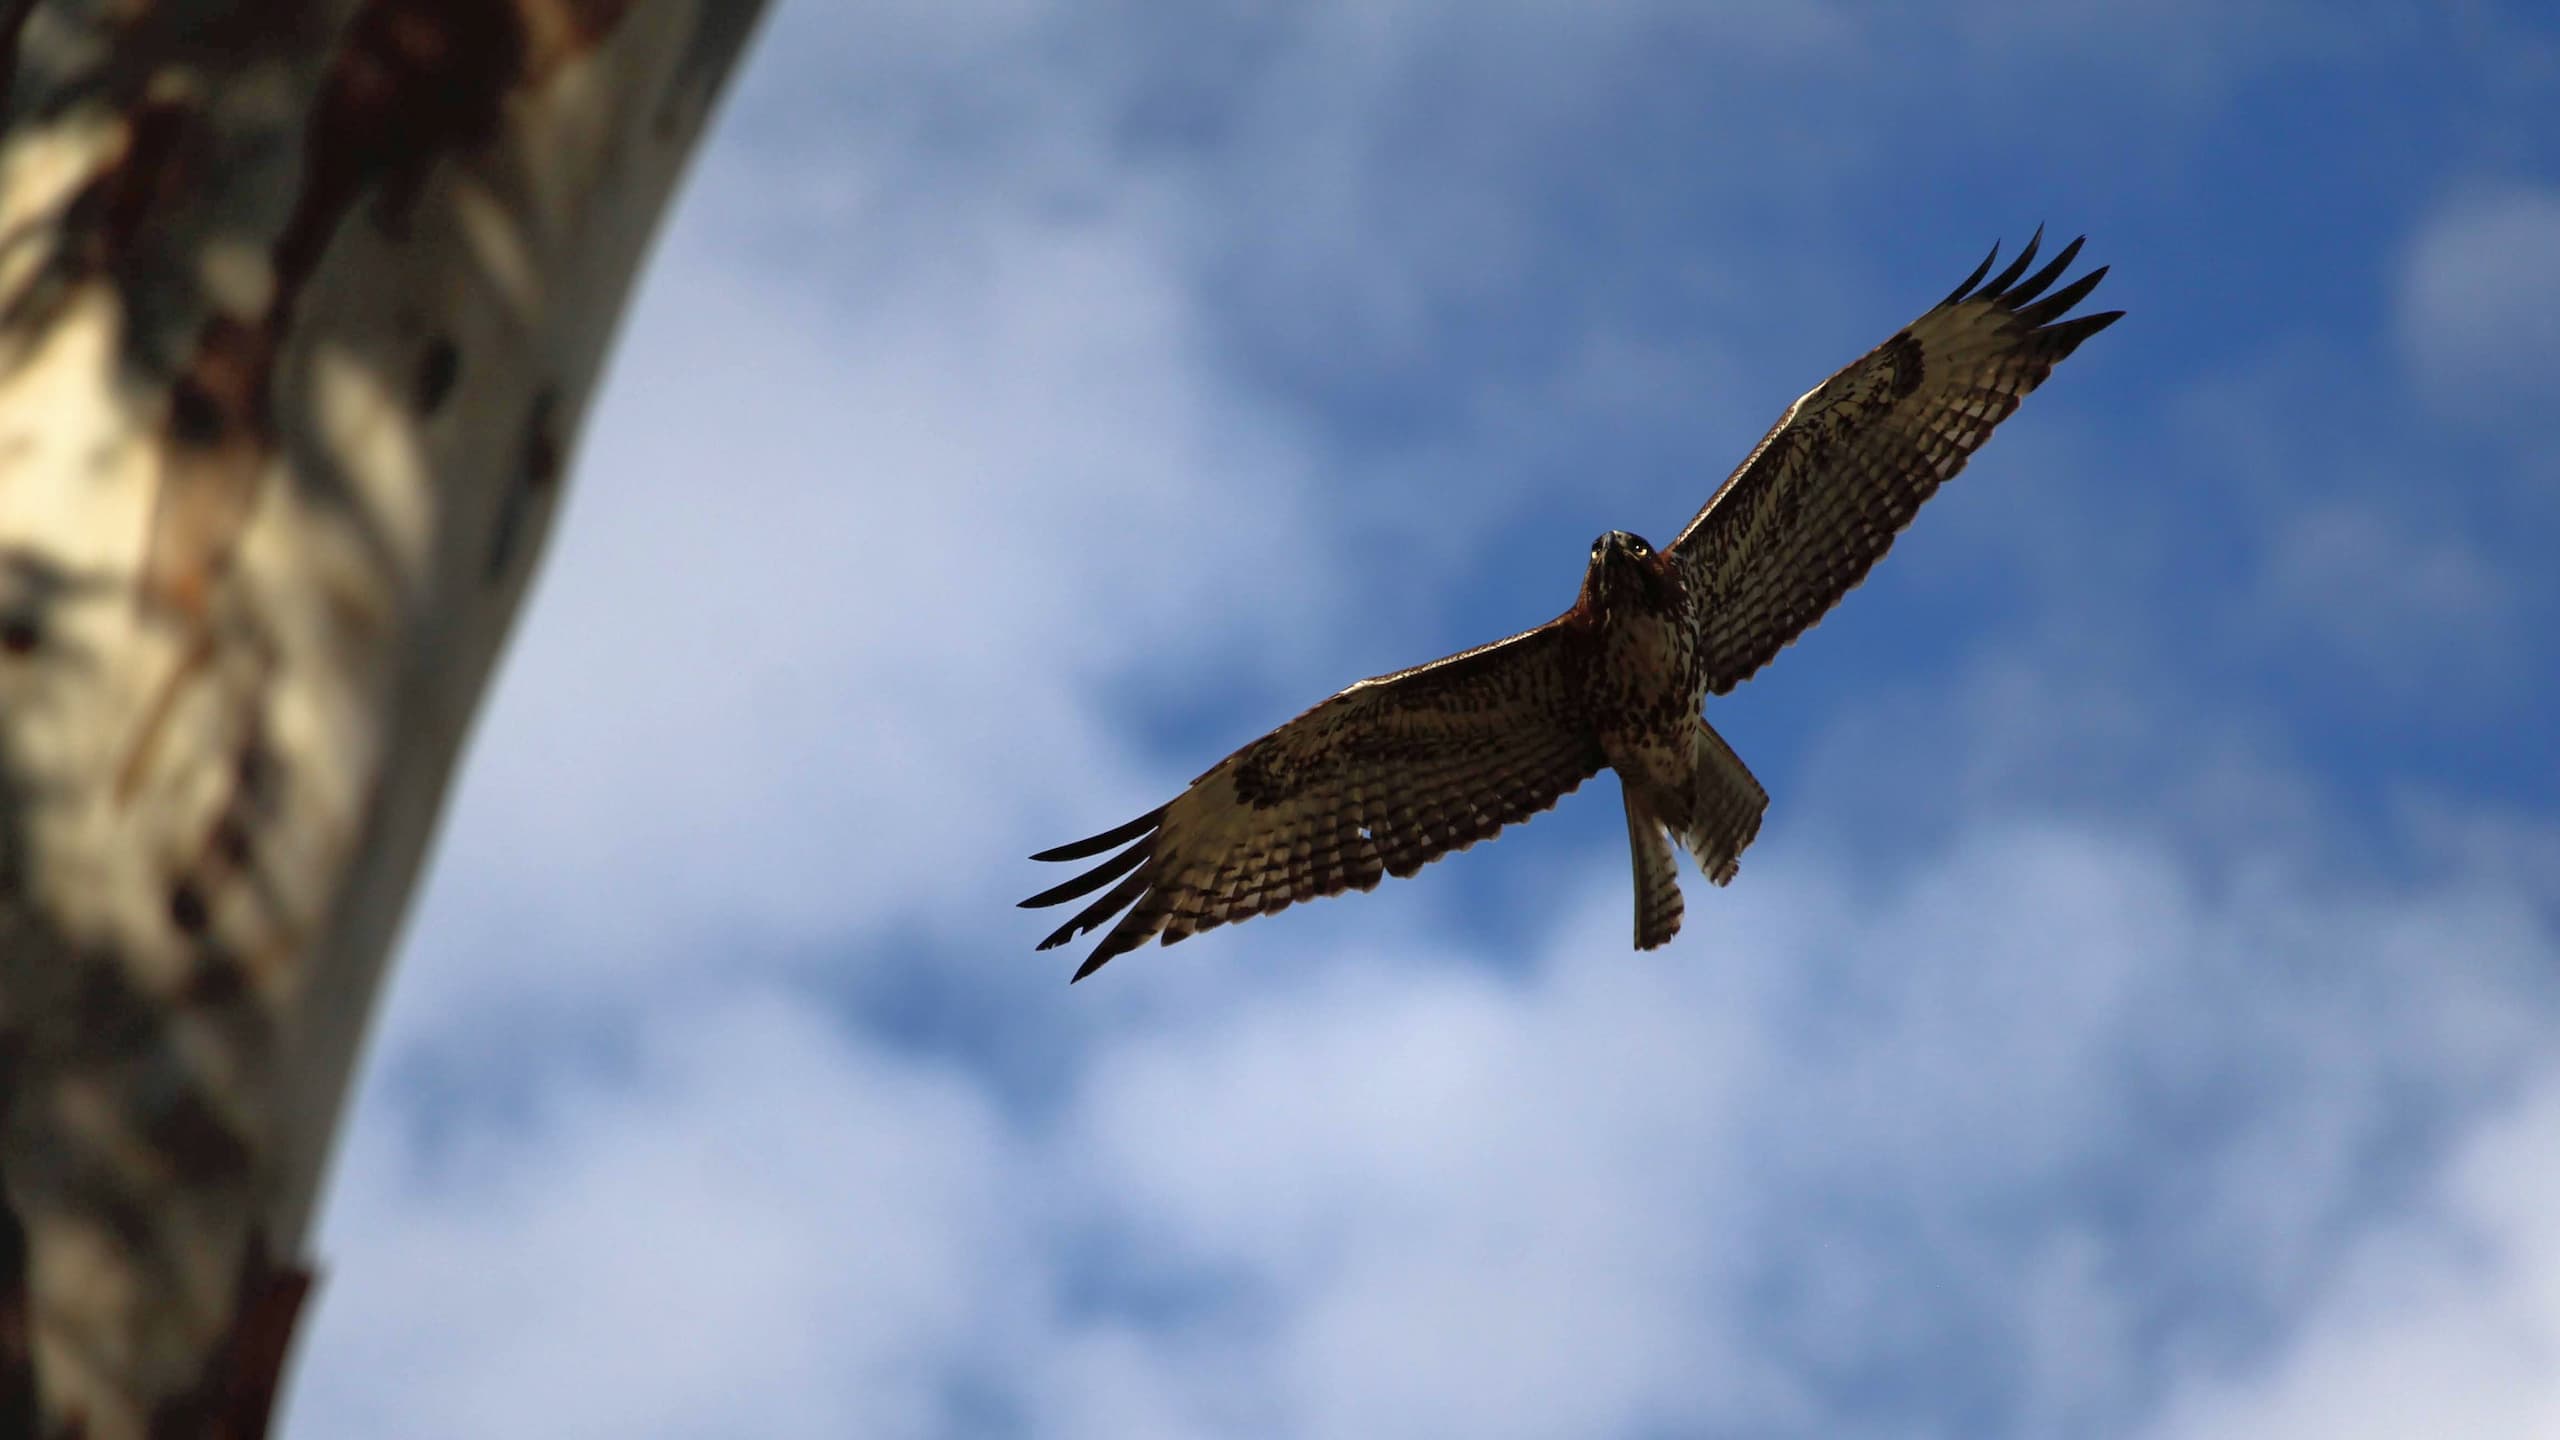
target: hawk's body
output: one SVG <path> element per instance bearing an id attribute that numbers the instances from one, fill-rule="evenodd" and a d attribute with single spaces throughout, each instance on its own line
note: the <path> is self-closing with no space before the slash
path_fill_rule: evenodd
<path id="1" fill-rule="evenodd" d="M 1023 904 L 1052 905 L 1112 886 L 1042 943 L 1056 946 L 1124 911 L 1075 978 L 1158 935 L 1167 944 L 1200 930 L 1401 875 L 1547 808 L 1605 766 L 1621 777 L 1636 880 L 1635 944 L 1648 949 L 1672 938 L 1683 915 L 1670 839 L 1677 838 L 1716 884 L 1729 882 L 1766 809 L 1767 795 L 1699 714 L 1704 700 L 1745 680 L 1856 584 L 1918 509 L 2065 356 L 2122 312 L 2062 318 L 2106 273 L 2101 268 L 2038 301 L 2079 251 L 2078 240 L 2031 276 L 2034 240 L 2007 269 L 1977 290 L 1990 259 L 1940 305 L 1795 403 L 1665 552 L 1621 531 L 1598 540 L 1575 605 L 1548 624 L 1431 664 L 1357 683 L 1226 758 L 1169 804 L 1115 829 L 1033 857 L 1068 861 L 1127 850 Z"/>

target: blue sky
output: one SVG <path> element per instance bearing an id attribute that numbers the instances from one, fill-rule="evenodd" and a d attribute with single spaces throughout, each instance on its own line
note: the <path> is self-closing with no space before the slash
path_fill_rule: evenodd
<path id="1" fill-rule="evenodd" d="M 2395 1436 L 2544 1436 L 2560 1422 L 2560 590 L 2547 556 L 2560 514 L 2560 32 L 2532 6 L 1954 4 L 1923 18 L 1837 4 L 817 4 L 778 7 L 673 218 L 589 425 L 571 506 L 473 746 L 374 1046 L 324 1226 L 327 1271 L 287 1422 L 296 1436 Z M 1124 959 L 1078 988 L 1014 900 L 1055 878 L 1018 857 L 1153 806 L 1218 756 L 1340 685 L 1538 623 L 1568 603 L 1591 535 L 1616 526 L 1667 539 L 1784 405 L 2042 222 L 2115 269 L 2094 302 L 2130 312 L 2059 371 L 1831 618 L 1712 714 L 1774 796 L 1767 829 L 1726 891 L 1692 877 L 1686 933 L 1637 955 L 1613 781 L 1414 880 Z"/>

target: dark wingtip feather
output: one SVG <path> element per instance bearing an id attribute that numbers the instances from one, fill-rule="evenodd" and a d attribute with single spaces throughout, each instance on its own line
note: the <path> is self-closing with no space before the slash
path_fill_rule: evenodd
<path id="1" fill-rule="evenodd" d="M 1940 302 L 1941 306 L 1954 304 L 1966 298 L 1989 271 L 1999 255 L 1999 245 L 1996 240 L 1990 251 L 1972 273 Z"/>
<path id="2" fill-rule="evenodd" d="M 1144 935 L 1125 935 L 1116 930 L 1111 935 L 1107 935 L 1070 978 L 1070 985 L 1079 982 L 1097 971 L 1113 959 L 1142 945 L 1148 937 Z"/>
<path id="3" fill-rule="evenodd" d="M 1977 298 L 1990 299 L 2001 297 L 2033 261 L 2040 244 L 2043 227 L 2040 223 L 2029 241 L 2006 268 L 1984 286 Z"/>
<path id="4" fill-rule="evenodd" d="M 1069 919 L 1036 946 L 1036 950 L 1046 950 L 1066 943 L 1106 922 L 1114 915 L 1134 903 L 1154 881 L 1155 875 L 1149 867 L 1141 866 L 1104 895 Z"/>
<path id="5" fill-rule="evenodd" d="M 2032 327 L 2040 326 L 2059 318 L 2090 293 L 2109 271 L 2103 265 L 2035 304 L 2022 307 L 2015 312 L 2021 321 Z"/>
<path id="6" fill-rule="evenodd" d="M 1161 806 L 1130 821 L 1099 834 L 1036 853 L 1028 858 L 1041 862 L 1057 862 L 1084 859 L 1116 848 L 1156 827 L 1161 821 L 1168 807 Z"/>
<path id="7" fill-rule="evenodd" d="M 2046 265 L 2007 293 L 2003 298 L 2013 308 L 2022 306 L 2042 293 L 2060 277 L 2083 247 L 2085 240 L 2085 236 L 2075 238 Z"/>
<path id="8" fill-rule="evenodd" d="M 2108 327 L 2126 313 L 2118 310 L 2097 313 L 2047 327 L 2036 332 L 2043 344 L 2046 353 L 2054 363 L 2067 357 L 2085 340 Z"/>
<path id="9" fill-rule="evenodd" d="M 1146 861 L 1153 847 L 1136 845 L 1092 869 L 1018 903 L 1018 908 L 1043 908 L 1076 898 L 1118 878 Z"/>

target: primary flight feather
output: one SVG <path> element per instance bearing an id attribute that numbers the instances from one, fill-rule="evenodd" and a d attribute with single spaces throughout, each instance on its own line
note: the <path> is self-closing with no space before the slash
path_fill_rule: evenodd
<path id="1" fill-rule="evenodd" d="M 1716 884 L 1729 883 L 1766 810 L 1767 794 L 1699 713 L 1706 695 L 1727 693 L 1813 624 L 1863 577 L 1916 512 L 2067 355 L 2123 312 L 2065 318 L 2107 272 L 2103 266 L 2052 290 L 2082 247 L 2077 239 L 2030 275 L 2042 231 L 1988 283 L 1998 248 L 1945 300 L 1795 402 L 1667 548 L 1616 530 L 1594 542 L 1577 601 L 1553 621 L 1498 642 L 1351 686 L 1219 762 L 1168 804 L 1104 833 L 1039 853 L 1034 860 L 1073 861 L 1120 853 L 1021 904 L 1040 908 L 1104 891 L 1040 943 L 1043 950 L 1110 923 L 1075 980 L 1154 937 L 1168 944 L 1205 929 L 1400 876 L 1548 808 L 1604 766 L 1620 776 L 1635 874 L 1635 945 L 1649 950 L 1674 936 L 1684 913 L 1671 843 L 1676 838 Z"/>

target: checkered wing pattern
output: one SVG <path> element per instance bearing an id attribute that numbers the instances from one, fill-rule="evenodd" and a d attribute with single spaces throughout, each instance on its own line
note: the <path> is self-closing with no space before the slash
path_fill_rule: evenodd
<path id="1" fill-rule="evenodd" d="M 1021 903 L 1030 908 L 1058 904 L 1112 886 L 1041 943 L 1046 950 L 1110 922 L 1111 927 L 1074 977 L 1079 979 L 1158 935 L 1164 943 L 1320 896 L 1373 888 L 1387 874 L 1401 877 L 1550 807 L 1600 768 L 1604 760 L 1580 706 L 1574 651 L 1560 621 L 1440 661 L 1355 684 L 1229 756 L 1168 804 L 1110 831 L 1033 856 L 1036 860 L 1075 861 L 1119 851 L 1087 872 Z"/>
<path id="2" fill-rule="evenodd" d="M 2046 295 L 2082 248 L 2077 238 L 2030 276 L 2041 232 L 2006 269 L 1984 284 L 1998 248 L 1945 301 L 1795 402 L 1668 549 L 1685 566 L 1703 617 L 1702 645 L 1711 693 L 1727 693 L 1810 627 L 1880 559 L 1917 511 L 2075 347 L 2120 317 L 2120 310 L 2064 319 L 2107 272 L 2101 267 Z"/>

